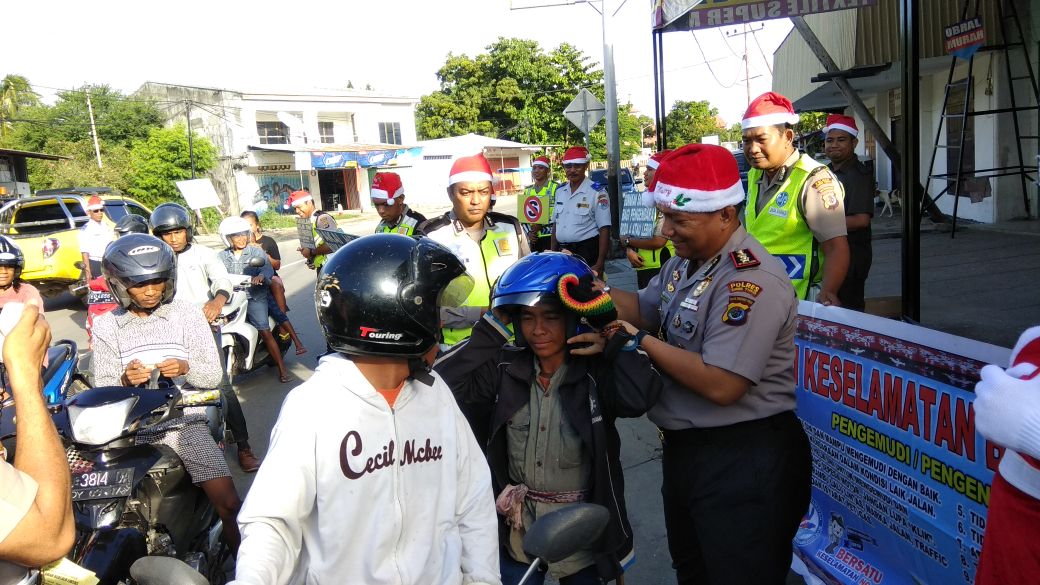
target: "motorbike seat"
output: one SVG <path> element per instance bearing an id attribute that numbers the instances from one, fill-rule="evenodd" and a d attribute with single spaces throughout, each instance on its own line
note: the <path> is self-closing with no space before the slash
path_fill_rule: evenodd
<path id="1" fill-rule="evenodd" d="M 74 345 L 64 342 L 59 342 L 47 349 L 47 356 L 48 360 L 42 371 L 42 378 L 45 382 L 51 379 L 64 364 L 69 360 L 70 356 L 74 358 L 71 354 L 75 349 Z"/>

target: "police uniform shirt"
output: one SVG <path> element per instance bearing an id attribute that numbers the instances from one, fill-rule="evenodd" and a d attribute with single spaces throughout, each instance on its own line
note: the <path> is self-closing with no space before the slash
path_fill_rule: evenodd
<path id="1" fill-rule="evenodd" d="M 793 287 L 782 266 L 741 226 L 730 238 L 717 256 L 690 272 L 691 261 L 678 257 L 671 258 L 649 285 L 638 292 L 640 316 L 651 332 L 656 332 L 672 346 L 701 354 L 705 363 L 739 375 L 752 383 L 746 394 L 734 404 L 722 406 L 701 397 L 678 381 L 666 375 L 660 400 L 648 413 L 649 418 L 662 429 L 675 430 L 724 426 L 767 417 L 795 408 L 796 400 L 793 365 L 795 357 L 794 335 L 798 304 Z"/>
<path id="2" fill-rule="evenodd" d="M 799 208 L 809 228 L 818 242 L 824 242 L 833 238 L 847 235 L 844 206 L 844 192 L 841 184 L 828 167 L 824 166 L 816 170 L 806 179 L 799 198 Z M 758 181 L 758 195 L 756 203 L 756 214 L 761 214 L 769 204 L 801 155 L 796 149 L 771 180 L 764 171 Z"/>
<path id="3" fill-rule="evenodd" d="M 552 220 L 555 225 L 557 241 L 566 244 L 576 243 L 598 236 L 600 228 L 611 226 L 609 197 L 603 188 L 586 177 L 573 193 L 569 181 L 557 188 Z"/>
<path id="4" fill-rule="evenodd" d="M 101 262 L 107 245 L 116 238 L 112 229 L 105 226 L 101 221 L 89 220 L 78 232 L 78 241 L 81 253 L 87 253 L 90 260 Z"/>

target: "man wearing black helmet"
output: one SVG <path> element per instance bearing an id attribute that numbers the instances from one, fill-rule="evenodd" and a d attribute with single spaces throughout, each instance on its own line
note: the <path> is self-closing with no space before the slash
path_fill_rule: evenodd
<path id="1" fill-rule="evenodd" d="M 233 287 L 225 267 L 213 250 L 193 242 L 193 228 L 190 214 L 183 206 L 173 203 L 164 203 L 155 208 L 150 219 L 153 233 L 171 247 L 177 256 L 177 298 L 201 307 L 207 323 L 212 323 L 230 298 Z M 260 467 L 260 459 L 254 455 L 248 442 L 248 431 L 244 414 L 237 396 L 225 376 L 221 383 L 221 389 L 227 403 L 226 420 L 233 442 L 237 444 L 239 465 L 243 471 L 254 472 Z M 219 330 L 213 330 L 214 335 L 219 347 Z"/>
<path id="2" fill-rule="evenodd" d="M 171 248 L 155 237 L 143 234 L 132 234 L 116 240 L 107 247 L 102 262 L 103 273 L 121 307 L 97 318 L 94 324 L 94 353 L 91 366 L 95 384 L 99 386 L 137 386 L 147 382 L 156 368 L 163 377 L 201 389 L 215 388 L 222 378 L 219 354 L 202 316 L 191 303 L 175 297 L 177 275 L 175 256 Z M 236 517 L 240 502 L 225 459 L 210 433 L 203 409 L 184 408 L 182 416 L 154 426 L 138 437 L 141 442 L 163 444 L 175 451 L 181 459 L 193 482 L 202 488 L 214 506 L 222 521 L 225 540 L 232 550 L 237 550 L 239 539 Z"/>
<path id="3" fill-rule="evenodd" d="M 234 584 L 265 585 L 308 582 L 419 585 L 499 585 L 496 522 L 489 473 L 478 446 L 447 385 L 427 367 L 439 337 L 439 303 L 453 304 L 465 299 L 473 285 L 461 262 L 448 250 L 427 238 L 416 239 L 396 234 L 373 234 L 354 240 L 329 257 L 320 274 L 315 293 L 319 321 L 333 353 L 322 357 L 312 377 L 287 395 L 274 428 L 266 462 L 256 477 L 239 518 L 243 536 Z"/>

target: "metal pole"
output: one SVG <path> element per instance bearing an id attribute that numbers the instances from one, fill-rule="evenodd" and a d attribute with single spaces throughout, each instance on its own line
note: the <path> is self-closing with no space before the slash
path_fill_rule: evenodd
<path id="1" fill-rule="evenodd" d="M 99 169 L 103 168 L 95 122 L 89 88 L 88 86 L 85 91 L 89 117 L 90 121 L 91 133 L 95 150 L 97 162 Z"/>
<path id="2" fill-rule="evenodd" d="M 608 168 L 607 179 L 607 184 L 612 222 L 611 233 L 617 239 L 620 217 L 619 184 L 618 186 L 620 148 L 618 118 L 618 110 L 612 41 L 610 32 L 612 19 L 609 15 L 607 7 L 607 0 L 603 0 L 601 5 L 604 54 L 605 113 L 606 127 L 606 144 Z"/>
<path id="3" fill-rule="evenodd" d="M 187 131 L 189 150 L 189 155 L 191 170 L 191 178 L 195 180 L 196 176 L 195 164 L 193 150 L 192 124 L 191 117 L 191 100 L 185 100 L 187 127 Z"/>
<path id="4" fill-rule="evenodd" d="M 659 64 L 658 45 L 660 34 L 653 30 L 651 34 L 652 40 L 653 62 L 654 92 L 655 104 L 655 116 L 654 123 L 656 138 L 656 150 L 659 152 L 664 150 L 659 131 L 663 114 L 659 98 L 661 91 L 660 68 Z"/>
<path id="5" fill-rule="evenodd" d="M 903 142 L 905 155 L 901 169 L 901 183 L 904 200 L 903 213 L 902 266 L 901 270 L 902 314 L 903 319 L 915 322 L 920 322 L 920 234 L 921 194 L 919 185 L 920 167 L 920 138 L 917 124 L 913 123 L 918 117 L 920 111 L 919 76 L 919 2 L 915 0 L 900 0 L 899 26 L 900 32 L 900 52 L 903 69 L 901 81 L 902 102 L 901 107 Z"/>
<path id="6" fill-rule="evenodd" d="M 665 76 L 663 46 L 663 31 L 657 31 L 656 34 L 657 39 L 655 55 L 658 64 L 660 81 L 660 90 L 658 96 L 658 102 L 657 106 L 660 113 L 660 123 L 657 130 L 658 136 L 658 151 L 663 150 L 667 148 L 667 122 L 666 120 L 667 110 L 665 94 Z"/>
<path id="7" fill-rule="evenodd" d="M 747 105 L 749 106 L 751 101 L 750 94 L 750 84 L 749 63 L 747 41 L 747 35 L 749 34 L 747 31 L 748 27 L 745 23 L 743 36 L 744 40 L 744 50 L 743 57 L 745 68 L 745 78 L 747 101 Z"/>

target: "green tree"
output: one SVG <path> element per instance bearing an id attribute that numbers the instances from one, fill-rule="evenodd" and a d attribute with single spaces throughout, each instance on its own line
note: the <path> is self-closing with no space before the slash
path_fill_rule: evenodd
<path id="1" fill-rule="evenodd" d="M 129 193 L 146 205 L 154 206 L 167 201 L 184 202 L 174 182 L 191 178 L 191 163 L 185 125 L 178 124 L 170 128 L 152 128 L 145 139 L 135 141 L 130 153 Z M 216 148 L 205 138 L 193 133 L 193 146 L 196 174 L 201 175 L 215 166 L 217 161 Z"/>
<path id="2" fill-rule="evenodd" d="M 444 64 L 437 72 L 441 89 L 421 98 L 416 112 L 418 133 L 421 139 L 443 138 L 472 132 L 484 135 L 532 143 L 552 143 L 559 144 L 580 142 L 581 134 L 561 115 L 564 109 L 580 88 L 588 88 L 602 100 L 603 95 L 602 74 L 597 63 L 576 48 L 565 43 L 546 53 L 536 41 L 501 37 L 487 48 L 487 52 L 472 58 L 466 55 L 449 54 Z"/>
<path id="3" fill-rule="evenodd" d="M 666 116 L 667 142 L 667 147 L 671 149 L 677 148 L 686 144 L 700 142 L 701 137 L 723 133 L 718 120 L 718 109 L 711 106 L 708 101 L 689 101 L 677 100 Z"/>
<path id="4" fill-rule="evenodd" d="M 22 108 L 30 106 L 36 106 L 40 104 L 39 96 L 33 91 L 26 77 L 14 74 L 7 74 L 0 82 L 0 138 L 4 138 L 12 128 L 15 119 Z"/>
<path id="5" fill-rule="evenodd" d="M 742 143 L 742 128 L 739 122 L 732 125 L 721 133 L 720 137 L 721 141 L 728 142 L 733 142 Z"/>
<path id="6" fill-rule="evenodd" d="M 129 158 L 130 152 L 128 148 L 120 144 L 102 145 L 103 168 L 98 168 L 95 151 L 91 140 L 84 140 L 73 142 L 56 140 L 47 143 L 46 153 L 68 156 L 70 160 L 48 161 L 29 159 L 28 164 L 31 185 L 34 190 L 78 186 L 109 186 L 125 192 L 129 186 L 128 176 L 130 167 Z"/>
<path id="7" fill-rule="evenodd" d="M 632 113 L 633 107 L 631 103 L 620 105 L 618 114 L 619 136 L 619 159 L 628 159 L 639 153 L 642 146 L 643 128 L 652 124 L 652 120 L 644 115 L 637 116 Z M 606 137 L 605 122 L 596 126 L 590 135 L 590 153 L 594 160 L 606 160 Z"/>

